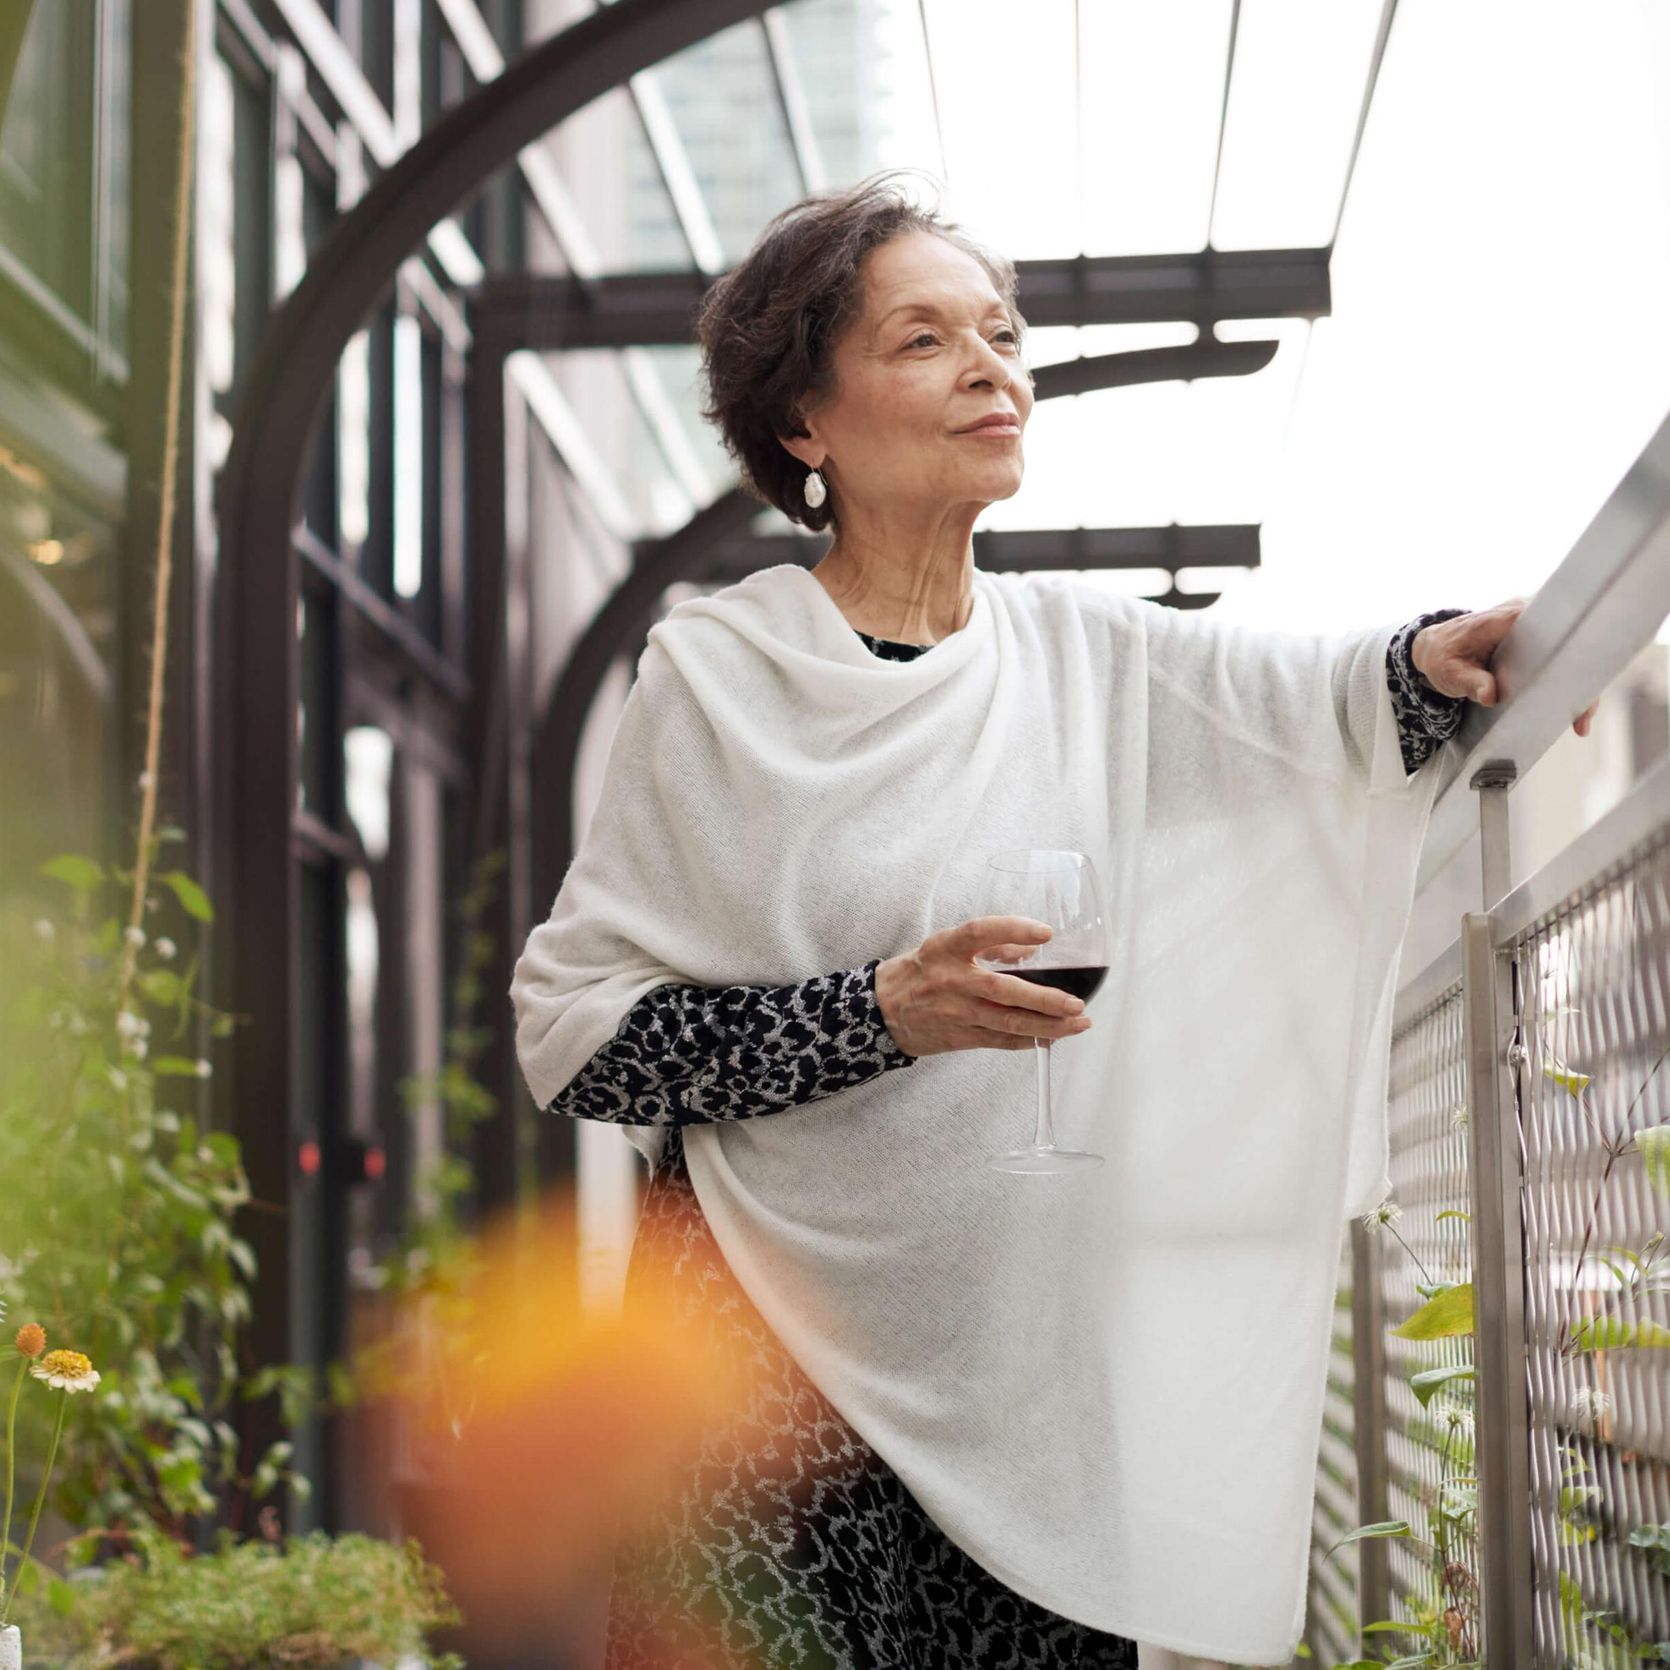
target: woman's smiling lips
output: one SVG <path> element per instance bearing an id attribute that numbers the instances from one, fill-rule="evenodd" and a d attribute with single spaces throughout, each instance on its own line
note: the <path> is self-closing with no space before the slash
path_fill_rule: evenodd
<path id="1" fill-rule="evenodd" d="M 1018 419 L 1011 413 L 993 413 L 969 426 L 953 432 L 956 436 L 985 436 L 1014 437 L 1020 434 Z"/>

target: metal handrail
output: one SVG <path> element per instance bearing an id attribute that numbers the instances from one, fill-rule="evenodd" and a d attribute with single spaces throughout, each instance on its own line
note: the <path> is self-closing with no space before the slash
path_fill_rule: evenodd
<path id="1" fill-rule="evenodd" d="M 1670 611 L 1670 419 L 1668 415 L 1562 562 L 1531 599 L 1500 646 L 1492 664 L 1499 697 L 1494 707 L 1471 704 L 1454 741 L 1461 758 L 1436 799 L 1417 876 L 1417 891 L 1425 889 L 1475 836 L 1479 826 L 1475 774 L 1488 766 L 1507 761 L 1520 781 L 1588 704 L 1650 642 Z"/>
<path id="2" fill-rule="evenodd" d="M 1669 756 L 1640 779 L 1622 800 L 1498 903 L 1491 912 L 1496 945 L 1509 946 L 1557 906 L 1604 881 L 1612 871 L 1625 867 L 1641 845 L 1654 839 L 1670 821 L 1670 760 Z"/>

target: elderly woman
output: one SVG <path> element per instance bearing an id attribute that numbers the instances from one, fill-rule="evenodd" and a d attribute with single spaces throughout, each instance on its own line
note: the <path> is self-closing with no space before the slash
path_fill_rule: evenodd
<path id="1" fill-rule="evenodd" d="M 670 1279 L 696 1330 L 742 1351 L 750 1392 L 689 1454 L 651 1527 L 636 1526 L 615 1557 L 607 1666 L 1133 1667 L 1138 1638 L 1190 1653 L 1285 1663 L 1302 1621 L 1305 1547 L 1339 1225 L 1383 1189 L 1386 1008 L 1440 749 L 1471 699 L 1495 700 L 1488 658 L 1523 605 L 1439 610 L 1339 641 L 1258 634 L 1052 576 L 982 574 L 970 538 L 983 508 L 1018 491 L 1032 398 L 1014 270 L 882 177 L 786 209 L 707 297 L 699 324 L 713 419 L 757 496 L 834 541 L 814 568 L 785 564 L 675 609 L 651 631 L 592 821 L 556 902 L 514 971 L 519 1053 L 535 1100 L 552 1114 L 619 1123 L 653 1165 L 627 1280 Z M 1043 943 L 1029 918 L 975 914 L 983 854 L 1016 846 L 1075 847 L 1104 871 L 1117 952 L 1096 1017 L 1065 993 L 976 965 L 978 953 Z M 981 1163 L 1029 1129 L 1030 1073 L 1005 1055 L 1070 1037 L 1057 1062 L 1057 1120 L 1108 1163 L 1067 1178 L 1006 1178 Z"/>

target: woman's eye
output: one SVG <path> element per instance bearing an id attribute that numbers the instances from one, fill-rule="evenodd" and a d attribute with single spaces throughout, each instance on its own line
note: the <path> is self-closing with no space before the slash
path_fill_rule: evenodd
<path id="1" fill-rule="evenodd" d="M 914 347 L 924 342 L 931 343 L 935 340 L 931 333 L 923 332 L 906 344 L 907 347 Z"/>

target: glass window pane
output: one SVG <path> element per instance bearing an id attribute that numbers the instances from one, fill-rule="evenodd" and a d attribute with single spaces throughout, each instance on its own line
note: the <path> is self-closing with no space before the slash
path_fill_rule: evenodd
<path id="1" fill-rule="evenodd" d="M 717 427 L 701 417 L 700 408 L 705 399 L 705 390 L 699 386 L 700 350 L 695 344 L 685 346 L 648 346 L 641 351 L 654 367 L 682 428 L 716 493 L 736 479 L 736 467 L 723 445 Z"/>
<path id="2" fill-rule="evenodd" d="M 0 241 L 81 318 L 91 318 L 91 234 L 94 221 L 94 102 L 97 25 L 95 0 L 41 0 L 33 8 L 14 73 L 0 134 Z"/>
<path id="3" fill-rule="evenodd" d="M 1317 247 L 1330 243 L 1382 10 L 1379 0 L 1257 0 L 1241 7 L 1237 31 L 1236 61 L 1225 122 L 1222 173 L 1211 235 L 1218 249 Z"/>
<path id="4" fill-rule="evenodd" d="M 1198 250 L 1206 246 L 1231 16 L 1231 0 L 1197 0 L 1187 7 L 1084 6 L 1080 11 L 1083 101 L 1081 141 L 1085 183 L 1081 247 L 1089 255 L 1151 254 Z"/>
<path id="5" fill-rule="evenodd" d="M 203 190 L 199 234 L 205 241 L 207 258 L 202 296 L 205 317 L 207 376 L 225 412 L 234 409 L 242 375 L 252 359 L 269 311 L 272 244 L 269 216 L 273 172 L 268 135 L 270 80 L 252 81 L 234 64 L 217 54 L 210 58 L 201 101 Z"/>
<path id="6" fill-rule="evenodd" d="M 604 270 L 688 270 L 693 262 L 627 88 L 618 85 L 568 118 L 550 137 L 560 172 Z"/>
<path id="7" fill-rule="evenodd" d="M 907 78 L 911 62 L 898 56 L 886 26 L 887 0 L 798 0 L 779 9 L 786 27 L 791 59 L 805 101 L 827 183 L 836 188 L 847 186 L 885 165 L 892 101 Z"/>
<path id="8" fill-rule="evenodd" d="M 1013 259 L 1076 256 L 1080 251 L 1076 144 L 1074 0 L 1030 0 L 1020 20 L 1000 7 L 981 7 L 976 18 L 954 0 L 927 0 L 928 36 L 948 172 L 947 211 Z M 1008 110 L 994 95 L 993 75 L 1025 92 L 1024 111 Z"/>
<path id="9" fill-rule="evenodd" d="M 586 439 L 611 468 L 634 525 L 648 534 L 667 533 L 682 525 L 692 512 L 691 501 L 673 477 L 624 375 L 618 354 L 612 350 L 578 350 L 542 356 L 551 367 L 572 410 L 584 414 Z"/>
<path id="10" fill-rule="evenodd" d="M 36 866 L 58 851 L 98 851 L 105 838 L 110 795 L 125 819 L 131 810 L 135 785 L 110 782 L 112 768 L 121 758 L 126 722 L 112 684 L 119 661 L 115 538 L 111 527 L 87 515 L 72 497 L 57 493 L 44 474 L 10 453 L 0 453 L 0 640 L 0 845 L 5 853 L 0 885 L 35 875 Z"/>
<path id="11" fill-rule="evenodd" d="M 130 192 L 131 21 L 129 0 L 105 0 L 101 20 L 100 69 L 102 111 L 100 120 L 108 137 L 98 162 L 102 223 L 97 279 L 101 317 L 98 324 L 99 331 L 118 352 L 125 354 L 127 334 Z"/>
<path id="12" fill-rule="evenodd" d="M 754 20 L 727 29 L 669 59 L 653 72 L 684 146 L 726 259 L 734 262 L 746 254 L 767 218 L 802 195 L 763 36 Z"/>

